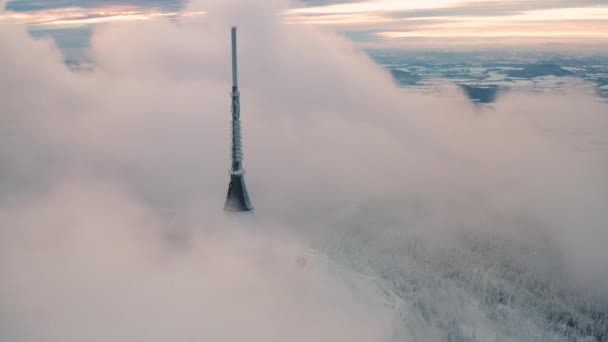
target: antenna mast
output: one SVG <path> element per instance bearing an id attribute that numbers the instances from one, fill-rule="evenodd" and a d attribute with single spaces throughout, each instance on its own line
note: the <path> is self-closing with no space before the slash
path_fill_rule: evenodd
<path id="1" fill-rule="evenodd" d="M 237 26 L 231 27 L 232 57 L 232 90 L 231 94 L 232 128 L 231 173 L 231 178 L 224 208 L 226 212 L 248 212 L 254 210 L 249 198 L 244 179 L 245 171 L 242 166 L 243 155 L 242 150 L 240 112 L 240 93 L 238 87 L 237 60 Z"/>

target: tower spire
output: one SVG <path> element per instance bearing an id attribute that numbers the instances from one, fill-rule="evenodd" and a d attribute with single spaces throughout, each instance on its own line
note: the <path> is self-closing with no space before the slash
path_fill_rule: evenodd
<path id="1" fill-rule="evenodd" d="M 244 179 L 245 171 L 242 166 L 243 153 L 242 152 L 240 112 L 240 93 L 238 87 L 237 62 L 237 26 L 231 27 L 232 55 L 232 90 L 231 94 L 232 128 L 231 172 L 231 176 L 226 200 L 224 210 L 228 212 L 248 212 L 254 210 L 249 198 Z"/>

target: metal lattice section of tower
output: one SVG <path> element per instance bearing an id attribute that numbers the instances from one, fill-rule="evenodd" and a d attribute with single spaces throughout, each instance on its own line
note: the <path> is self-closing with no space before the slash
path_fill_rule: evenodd
<path id="1" fill-rule="evenodd" d="M 239 94 L 238 88 L 237 90 L 233 90 L 232 97 L 232 166 L 231 173 L 238 173 L 242 172 L 242 164 L 243 156 L 241 136 L 240 108 Z"/>

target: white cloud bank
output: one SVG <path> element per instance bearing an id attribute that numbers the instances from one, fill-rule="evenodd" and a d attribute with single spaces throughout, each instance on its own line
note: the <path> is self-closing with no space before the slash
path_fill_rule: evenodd
<path id="1" fill-rule="evenodd" d="M 512 257 L 541 281 L 559 279 L 570 288 L 600 291 L 606 288 L 608 200 L 607 105 L 583 93 L 505 94 L 492 109 L 474 107 L 454 88 L 437 97 L 404 93 L 394 85 L 388 74 L 345 40 L 309 26 L 282 25 L 279 14 L 285 9 L 280 2 L 194 2 L 187 10 L 206 10 L 208 16 L 171 22 L 162 18 L 141 24 L 117 23 L 96 30 L 90 53 L 95 65 L 93 72 L 70 72 L 50 41 L 33 41 L 21 25 L 5 23 L 0 31 L 1 114 L 0 213 L 0 332 L 10 341 L 117 341 L 263 340 L 378 341 L 385 335 L 386 325 L 375 311 L 322 271 L 300 271 L 292 265 L 302 243 L 277 237 L 287 230 L 338 258 L 349 258 L 354 267 L 403 282 L 401 292 L 413 285 L 418 266 L 445 267 L 444 260 L 457 260 L 450 270 L 475 261 L 468 237 L 497 236 L 519 252 Z M 240 24 L 240 68 L 247 181 L 258 215 L 261 236 L 227 236 L 217 233 L 229 226 L 219 213 L 226 192 L 229 151 L 229 24 Z M 414 340 L 445 338 L 450 324 L 472 326 L 475 334 L 495 330 L 496 337 L 516 334 L 503 326 L 485 322 L 490 319 L 476 300 L 461 302 L 456 295 L 431 293 L 447 302 L 432 312 L 449 315 L 455 324 L 420 314 L 406 323 Z M 422 241 L 432 262 L 423 263 L 412 241 Z M 425 310 L 415 292 L 402 292 L 412 296 L 411 310 Z M 503 250 L 489 251 L 489 261 L 504 257 Z M 525 285 L 512 282 L 507 285 L 526 290 Z M 537 316 L 519 312 L 523 320 Z M 487 280 L 501 275 L 488 273 Z"/>

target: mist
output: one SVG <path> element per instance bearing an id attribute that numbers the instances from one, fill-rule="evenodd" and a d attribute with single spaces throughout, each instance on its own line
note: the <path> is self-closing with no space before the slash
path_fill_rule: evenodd
<path id="1" fill-rule="evenodd" d="M 279 1 L 193 1 L 187 10 L 207 10 L 205 18 L 156 19 L 141 23 L 113 23 L 95 28 L 88 56 L 93 62 L 92 70 L 70 71 L 52 40 L 30 38 L 22 25 L 3 21 L 0 31 L 0 147 L 0 338 L 9 341 L 185 341 L 200 340 L 305 341 L 464 340 L 564 340 L 570 337 L 603 339 L 608 331 L 606 324 L 608 241 L 608 129 L 607 104 L 584 92 L 506 93 L 491 108 L 470 104 L 458 88 L 446 86 L 438 96 L 413 93 L 398 88 L 388 73 L 342 36 L 315 27 L 284 24 L 280 15 L 286 5 Z M 239 67 L 245 160 L 248 186 L 257 212 L 256 222 L 245 226 L 223 216 L 221 210 L 228 182 L 230 117 L 229 25 L 239 23 Z M 376 296 L 360 288 L 381 288 Z"/>

